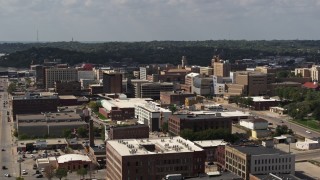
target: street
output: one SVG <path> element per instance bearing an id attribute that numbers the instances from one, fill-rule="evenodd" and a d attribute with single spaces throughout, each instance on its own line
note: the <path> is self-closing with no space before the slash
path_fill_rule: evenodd
<path id="1" fill-rule="evenodd" d="M 1 99 L 0 97 L 1 117 L 1 128 L 0 126 L 1 131 L 0 135 L 1 147 L 2 153 L 1 151 L 0 157 L 1 161 L 0 164 L 2 168 L 1 171 L 0 177 L 4 176 L 5 173 L 9 173 L 12 176 L 16 176 L 18 165 L 18 164 L 14 162 L 13 153 L 13 145 L 11 133 L 11 127 L 13 123 L 9 122 L 8 121 L 8 117 L 7 113 L 9 108 L 8 107 L 9 105 L 7 89 L 8 83 L 7 78 L 0 78 L 0 86 L 2 86 L 4 91 L 0 93 Z M 6 168 L 3 167 L 5 166 Z"/>
<path id="2" fill-rule="evenodd" d="M 304 127 L 298 125 L 294 123 L 288 121 L 289 117 L 290 116 L 279 116 L 278 114 L 267 111 L 255 111 L 238 107 L 234 104 L 226 104 L 226 103 L 221 105 L 230 110 L 246 111 L 251 113 L 252 115 L 262 117 L 260 118 L 266 119 L 269 123 L 273 123 L 274 127 L 275 127 L 278 125 L 285 125 L 289 128 L 292 129 L 295 134 L 305 137 L 309 138 L 320 137 L 320 133 Z M 307 130 L 312 133 L 308 133 L 306 132 Z"/>

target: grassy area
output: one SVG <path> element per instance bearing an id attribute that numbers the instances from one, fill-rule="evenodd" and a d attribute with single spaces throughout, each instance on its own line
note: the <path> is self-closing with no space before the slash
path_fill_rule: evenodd
<path id="1" fill-rule="evenodd" d="M 107 120 L 107 118 L 103 115 L 101 113 L 97 112 L 98 116 L 101 120 Z"/>
<path id="2" fill-rule="evenodd" d="M 291 122 L 294 122 L 301 125 L 317 131 L 320 131 L 320 126 L 319 121 L 313 119 L 310 119 L 306 120 L 295 120 Z"/>

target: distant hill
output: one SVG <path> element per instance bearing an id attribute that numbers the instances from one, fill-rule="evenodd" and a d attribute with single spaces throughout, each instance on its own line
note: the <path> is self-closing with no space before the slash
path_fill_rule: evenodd
<path id="1" fill-rule="evenodd" d="M 23 67 L 28 67 L 33 60 L 36 63 L 43 62 L 44 59 L 62 59 L 62 62 L 73 64 L 84 62 L 88 62 L 100 64 L 104 64 L 110 61 L 122 61 L 129 58 L 135 62 L 143 64 L 158 63 L 169 63 L 176 64 L 180 63 L 181 56 L 187 56 L 189 64 L 194 64 L 208 66 L 213 55 L 219 55 L 223 58 L 232 61 L 245 58 L 261 58 L 272 55 L 303 56 L 312 61 L 319 60 L 320 41 L 314 41 L 288 40 L 284 41 L 280 40 L 268 41 L 247 41 L 243 40 L 235 41 L 224 40 L 214 41 L 209 41 L 162 41 L 140 42 L 117 42 L 95 43 L 65 42 L 35 43 L 0 43 L 0 53 L 6 53 L 7 55 L 0 57 L 0 66 Z"/>

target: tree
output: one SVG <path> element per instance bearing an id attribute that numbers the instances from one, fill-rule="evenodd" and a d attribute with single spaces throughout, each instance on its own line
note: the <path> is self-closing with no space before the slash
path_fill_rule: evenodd
<path id="1" fill-rule="evenodd" d="M 168 122 L 163 122 L 161 128 L 163 133 L 167 133 L 168 131 Z"/>
<path id="2" fill-rule="evenodd" d="M 44 169 L 44 176 L 49 180 L 51 180 L 54 176 L 55 175 L 54 171 L 54 167 L 50 166 L 46 166 Z"/>
<path id="3" fill-rule="evenodd" d="M 72 137 L 71 134 L 72 136 L 72 131 L 69 129 L 64 129 L 63 132 L 63 136 L 66 138 L 71 138 Z"/>
<path id="4" fill-rule="evenodd" d="M 84 127 L 79 127 L 77 130 L 77 134 L 81 137 L 83 138 L 88 137 L 88 129 Z"/>
<path id="5" fill-rule="evenodd" d="M 55 172 L 55 176 L 61 180 L 63 177 L 67 177 L 68 173 L 66 169 L 62 168 L 58 168 Z"/>
<path id="6" fill-rule="evenodd" d="M 24 180 L 24 178 L 22 177 L 16 177 L 16 180 Z"/>
<path id="7" fill-rule="evenodd" d="M 100 107 L 98 103 L 95 101 L 90 101 L 88 105 L 88 107 L 92 109 L 92 111 L 97 112 L 99 111 L 99 107 Z"/>
<path id="8" fill-rule="evenodd" d="M 177 111 L 177 107 L 175 105 L 171 104 L 169 107 L 169 110 L 173 113 L 175 113 Z"/>
<path id="9" fill-rule="evenodd" d="M 83 180 L 84 178 L 84 176 L 88 173 L 87 169 L 83 168 L 82 168 L 78 170 L 77 173 L 78 175 L 82 176 Z"/>
<path id="10" fill-rule="evenodd" d="M 10 83 L 10 84 L 7 89 L 7 91 L 10 95 L 11 94 L 16 90 L 16 83 Z"/>

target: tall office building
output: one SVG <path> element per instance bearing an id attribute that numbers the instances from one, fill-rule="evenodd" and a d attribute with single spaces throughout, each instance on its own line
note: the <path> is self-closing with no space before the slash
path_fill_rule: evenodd
<path id="1" fill-rule="evenodd" d="M 78 80 L 78 76 L 77 69 L 71 68 L 48 68 L 50 69 L 45 69 L 45 85 L 46 89 L 50 88 L 54 88 L 54 83 L 57 81 L 76 81 Z"/>
<path id="2" fill-rule="evenodd" d="M 219 57 L 214 56 L 211 62 L 212 63 L 213 71 L 213 75 L 220 77 L 228 77 L 230 76 L 230 72 L 231 68 L 230 63 L 228 61 L 220 60 Z"/>
<path id="3" fill-rule="evenodd" d="M 103 75 L 103 92 L 106 93 L 122 93 L 122 75 L 121 73 L 111 72 L 104 72 Z"/>

